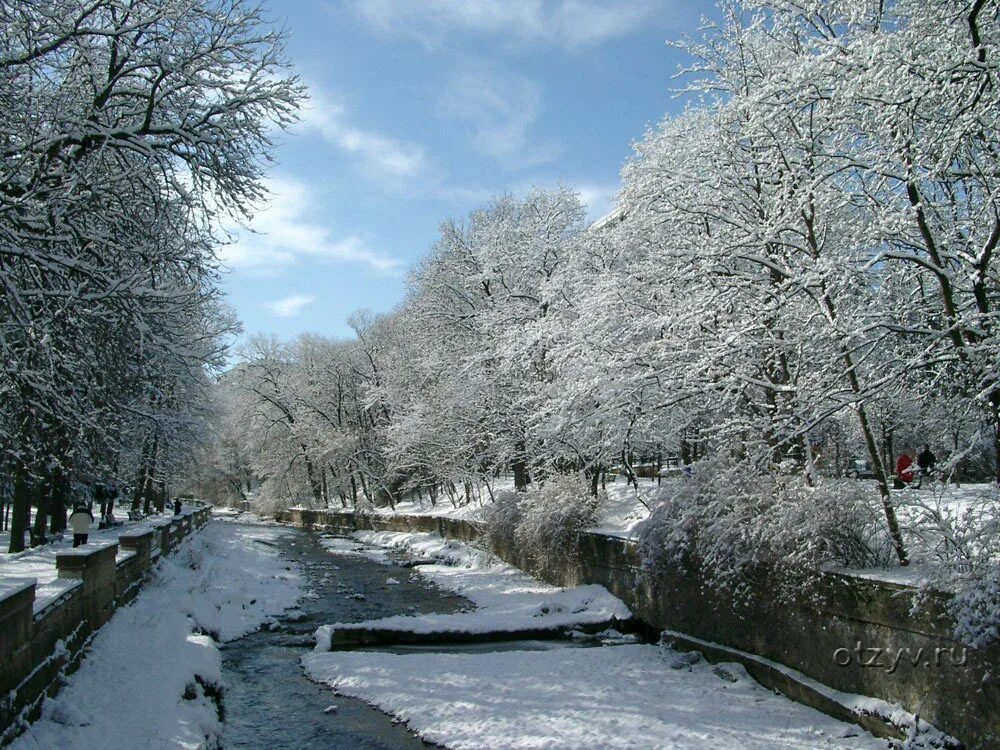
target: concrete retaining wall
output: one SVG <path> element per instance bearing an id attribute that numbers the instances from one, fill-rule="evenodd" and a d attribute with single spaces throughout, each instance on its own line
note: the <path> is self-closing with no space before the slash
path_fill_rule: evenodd
<path id="1" fill-rule="evenodd" d="M 11 741 L 25 721 L 36 719 L 44 696 L 54 696 L 61 685 L 62 676 L 76 668 L 95 633 L 113 615 L 114 610 L 135 598 L 152 565 L 162 552 L 169 552 L 187 535 L 208 523 L 211 508 L 206 507 L 188 509 L 180 516 L 154 521 L 147 526 L 124 531 L 116 542 L 95 543 L 56 553 L 56 566 L 59 578 L 74 581 L 58 599 L 35 611 L 35 579 L 6 578 L 0 581 L 0 738 L 0 746 Z"/>
<path id="2" fill-rule="evenodd" d="M 741 606 L 711 590 L 698 575 L 679 571 L 643 571 L 633 542 L 588 532 L 579 537 L 577 555 L 568 555 L 555 569 L 545 571 L 544 578 L 560 586 L 598 582 L 624 601 L 642 621 L 657 630 L 675 631 L 679 644 L 697 647 L 712 658 L 712 649 L 697 641 L 707 641 L 777 663 L 771 667 L 754 658 L 742 660 L 752 674 L 763 683 L 825 711 L 836 713 L 829 697 L 782 672 L 781 664 L 838 691 L 875 697 L 899 705 L 954 736 L 974 750 L 1000 749 L 1000 648 L 973 650 L 954 640 L 943 597 L 930 597 L 920 609 L 913 612 L 914 590 L 899 585 L 839 575 L 826 575 L 794 602 L 777 602 L 761 596 Z M 303 527 L 329 528 L 344 533 L 359 530 L 427 531 L 471 542 L 482 536 L 480 527 L 469 521 L 421 516 L 375 516 L 329 511 L 290 510 L 279 515 L 279 520 Z M 492 549 L 503 560 L 527 570 L 531 563 L 518 549 Z M 718 648 L 715 657 L 733 659 L 735 654 Z M 761 580 L 756 591 L 767 591 L 767 580 Z"/>

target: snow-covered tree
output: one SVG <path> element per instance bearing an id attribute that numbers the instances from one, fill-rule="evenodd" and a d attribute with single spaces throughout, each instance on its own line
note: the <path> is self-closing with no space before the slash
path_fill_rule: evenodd
<path id="1" fill-rule="evenodd" d="M 15 478 L 11 549 L 22 546 L 30 501 L 66 496 L 53 488 L 120 472 L 121 435 L 138 436 L 142 485 L 162 481 L 161 458 L 169 454 L 167 423 L 198 411 L 192 400 L 206 367 L 218 363 L 218 341 L 235 327 L 216 301 L 213 217 L 221 211 L 244 214 L 262 194 L 261 171 L 270 151 L 269 129 L 290 123 L 303 90 L 285 73 L 280 34 L 264 24 L 260 9 L 241 0 L 208 3 L 167 0 L 145 2 L 52 0 L 40 3 L 0 2 L 0 103 L 0 357 L 1 463 Z"/>

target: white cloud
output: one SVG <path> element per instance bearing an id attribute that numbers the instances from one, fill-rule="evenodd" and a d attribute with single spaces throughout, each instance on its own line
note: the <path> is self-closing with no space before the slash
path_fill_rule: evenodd
<path id="1" fill-rule="evenodd" d="M 333 230 L 320 219 L 321 209 L 308 185 L 295 179 L 277 178 L 269 181 L 271 200 L 254 218 L 248 231 L 233 227 L 225 228 L 234 235 L 236 241 L 222 248 L 221 260 L 231 268 L 254 270 L 258 272 L 272 272 L 308 259 L 331 263 L 362 265 L 377 273 L 395 273 L 402 265 L 401 260 L 375 252 L 357 235 L 335 237 Z"/>
<path id="2" fill-rule="evenodd" d="M 614 207 L 614 199 L 619 189 L 619 185 L 615 183 L 577 183 L 573 189 L 579 194 L 581 202 L 587 207 L 588 216 L 593 220 L 599 219 L 611 212 Z"/>
<path id="3" fill-rule="evenodd" d="M 293 295 L 270 303 L 265 304 L 265 308 L 269 310 L 276 315 L 283 318 L 289 318 L 294 317 L 299 314 L 304 307 L 314 302 L 316 297 L 307 295 Z"/>
<path id="4" fill-rule="evenodd" d="M 310 101 L 303 110 L 299 128 L 302 132 L 314 132 L 342 150 L 358 157 L 367 168 L 381 175 L 397 178 L 412 178 L 418 176 L 427 165 L 424 150 L 420 146 L 402 141 L 377 133 L 361 129 L 348 123 L 345 109 L 332 101 L 320 87 L 312 85 L 310 89 Z"/>
<path id="5" fill-rule="evenodd" d="M 451 31 L 464 31 L 506 35 L 537 42 L 555 42 L 568 47 L 600 43 L 609 39 L 624 36 L 640 28 L 662 10 L 663 0 L 620 0 L 611 4 L 605 0 L 518 0 L 514 2 L 498 2 L 494 0 L 354 0 L 355 11 L 372 27 L 385 33 L 403 33 L 414 36 L 431 45 Z"/>
<path id="6" fill-rule="evenodd" d="M 541 88 L 530 80 L 513 74 L 497 72 L 481 66 L 464 70 L 453 79 L 437 102 L 437 112 L 440 117 L 456 119 L 471 126 L 470 138 L 474 148 L 515 168 L 525 168 L 549 162 L 557 158 L 560 150 L 553 144 L 544 143 L 538 144 L 531 143 L 530 132 L 541 110 L 542 104 Z"/>
<path id="7" fill-rule="evenodd" d="M 604 3 L 585 0 L 562 0 L 553 11 L 550 23 L 557 29 L 561 39 L 568 45 L 580 45 L 601 42 L 611 38 L 625 36 L 638 29 L 653 16 L 656 10 L 656 3 L 639 0 L 628 2 Z"/>

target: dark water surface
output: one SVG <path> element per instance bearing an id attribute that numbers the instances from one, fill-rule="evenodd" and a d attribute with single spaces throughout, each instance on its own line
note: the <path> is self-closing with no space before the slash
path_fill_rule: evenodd
<path id="1" fill-rule="evenodd" d="M 299 663 L 300 656 L 312 647 L 311 636 L 317 626 L 338 621 L 358 621 L 395 614 L 453 612 L 468 604 L 467 600 L 430 586 L 412 569 L 393 564 L 381 564 L 356 556 L 334 555 L 322 548 L 319 534 L 295 530 L 275 544 L 284 559 L 298 563 L 305 573 L 305 588 L 313 593 L 299 603 L 307 618 L 300 622 L 283 621 L 280 631 L 261 631 L 223 646 L 223 677 L 227 686 L 224 699 L 225 717 L 223 750 L 251 749 L 270 750 L 389 750 L 430 747 L 377 710 L 356 699 L 335 695 L 330 689 L 307 680 Z M 388 577 L 400 581 L 398 585 L 385 584 Z M 336 705 L 336 712 L 323 713 L 329 705 Z M 352 594 L 362 594 L 365 599 L 355 599 Z"/>

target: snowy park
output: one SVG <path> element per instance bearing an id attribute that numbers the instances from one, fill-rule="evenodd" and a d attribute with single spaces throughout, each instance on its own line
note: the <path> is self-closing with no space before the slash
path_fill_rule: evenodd
<path id="1" fill-rule="evenodd" d="M 1000 736 L 1000 0 L 0 0 L 0 750 L 435 748 L 450 750 L 665 748 L 672 750 L 998 750 Z"/>

